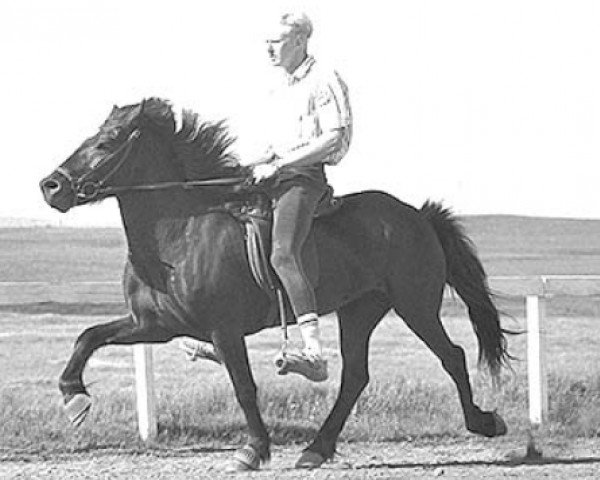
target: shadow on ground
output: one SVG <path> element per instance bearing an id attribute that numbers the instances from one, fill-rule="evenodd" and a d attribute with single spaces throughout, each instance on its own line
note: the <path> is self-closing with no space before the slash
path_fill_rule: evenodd
<path id="1" fill-rule="evenodd" d="M 505 460 L 487 460 L 432 462 L 380 463 L 354 466 L 353 469 L 362 469 L 366 470 L 375 469 L 405 469 L 424 468 L 463 467 L 488 466 L 489 467 L 518 467 L 530 465 L 567 465 L 600 464 L 600 457 L 567 458 L 555 457 L 542 457 L 536 458 L 520 457 L 517 457 Z"/>

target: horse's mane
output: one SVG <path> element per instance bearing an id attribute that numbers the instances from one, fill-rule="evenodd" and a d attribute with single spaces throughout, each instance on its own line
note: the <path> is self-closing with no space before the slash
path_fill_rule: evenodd
<path id="1" fill-rule="evenodd" d="M 246 176 L 248 169 L 240 164 L 237 155 L 230 150 L 236 140 L 230 133 L 224 121 L 212 122 L 202 120 L 199 114 L 184 109 L 182 113 L 182 125 L 180 131 L 175 131 L 175 117 L 171 103 L 165 100 L 157 98 L 152 98 L 144 101 L 143 113 L 145 117 L 171 137 L 176 164 L 180 167 L 185 176 L 185 180 L 197 180 L 215 177 Z"/>
<path id="2" fill-rule="evenodd" d="M 183 176 L 182 180 L 189 181 L 212 178 L 235 177 L 248 177 L 249 168 L 241 165 L 231 149 L 235 139 L 229 132 L 224 122 L 212 122 L 202 121 L 199 115 L 188 110 L 183 111 L 181 128 L 177 131 L 174 111 L 170 102 L 159 98 L 149 98 L 140 103 L 114 109 L 109 118 L 101 128 L 107 130 L 136 124 L 151 136 L 156 142 L 165 146 L 169 154 L 160 157 L 155 157 L 157 161 L 166 162 L 167 167 Z M 137 275 L 146 283 L 161 291 L 166 292 L 168 279 L 171 274 L 171 268 L 160 255 L 158 242 L 155 235 L 159 235 L 165 238 L 180 238 L 186 227 L 186 218 L 175 217 L 169 222 L 162 222 L 159 228 L 148 234 L 147 225 L 144 221 L 144 212 L 137 211 L 132 215 L 135 228 L 125 220 L 125 227 L 127 231 L 131 263 Z M 189 194 L 204 194 L 202 189 L 189 190 Z M 201 203 L 187 202 L 198 208 Z"/>

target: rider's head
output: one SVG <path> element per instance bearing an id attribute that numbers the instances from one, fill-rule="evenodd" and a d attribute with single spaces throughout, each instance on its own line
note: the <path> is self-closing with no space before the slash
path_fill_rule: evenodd
<path id="1" fill-rule="evenodd" d="M 312 23 L 308 17 L 302 13 L 287 13 L 282 15 L 278 23 L 273 30 L 268 36 L 267 41 L 267 46 L 268 52 L 272 65 L 282 67 L 290 74 L 303 62 L 307 55 L 307 48 L 308 40 L 312 34 L 313 28 Z"/>

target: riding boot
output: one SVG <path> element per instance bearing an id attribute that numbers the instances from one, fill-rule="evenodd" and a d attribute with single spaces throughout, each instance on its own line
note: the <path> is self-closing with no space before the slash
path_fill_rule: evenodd
<path id="1" fill-rule="evenodd" d="M 313 313 L 309 313 L 301 316 L 297 320 L 299 325 L 304 344 L 304 349 L 300 352 L 281 352 L 276 358 L 275 363 L 279 367 L 278 374 L 283 375 L 290 373 L 297 373 L 314 382 L 322 382 L 328 378 L 327 361 L 323 358 L 317 314 Z"/>

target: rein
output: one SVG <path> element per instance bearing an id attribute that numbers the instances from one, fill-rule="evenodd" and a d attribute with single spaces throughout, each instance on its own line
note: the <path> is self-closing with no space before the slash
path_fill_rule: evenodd
<path id="1" fill-rule="evenodd" d="M 123 165 L 130 154 L 136 139 L 140 137 L 141 133 L 140 129 L 134 129 L 125 142 L 116 150 L 99 161 L 94 167 L 77 179 L 74 179 L 66 169 L 59 167 L 55 170 L 66 179 L 75 193 L 74 204 L 78 201 L 90 201 L 102 194 L 106 195 L 131 192 L 154 191 L 176 188 L 189 189 L 208 186 L 224 186 L 245 184 L 250 186 L 251 180 L 246 177 L 226 177 L 201 180 L 162 182 L 151 184 L 120 186 L 110 186 L 104 185 Z M 119 155 L 121 155 L 118 161 L 104 176 L 97 180 L 88 180 L 91 176 Z"/>
<path id="2" fill-rule="evenodd" d="M 242 184 L 249 180 L 245 177 L 223 177 L 221 178 L 214 178 L 202 180 L 188 181 L 183 181 L 163 182 L 154 184 L 123 186 L 108 186 L 100 187 L 98 193 L 114 194 L 119 193 L 141 191 L 154 191 L 174 188 L 191 189 L 196 187 L 213 186 L 224 186 Z"/>

